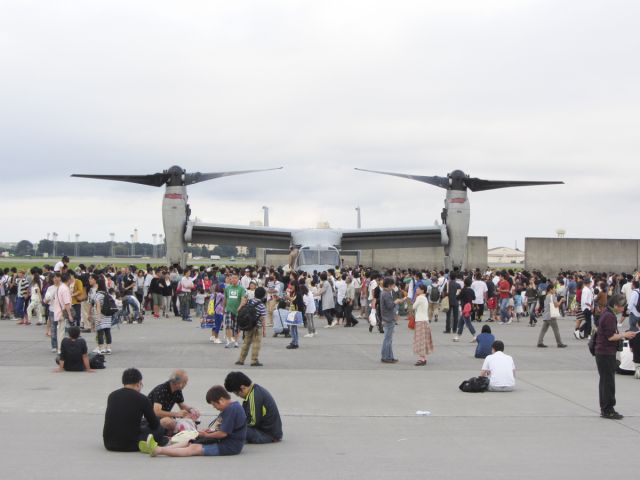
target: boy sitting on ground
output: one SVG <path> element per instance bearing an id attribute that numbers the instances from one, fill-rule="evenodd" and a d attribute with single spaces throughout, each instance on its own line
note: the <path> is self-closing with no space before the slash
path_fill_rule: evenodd
<path id="1" fill-rule="evenodd" d="M 209 426 L 206 430 L 198 431 L 198 438 L 193 441 L 180 443 L 165 447 L 159 447 L 152 434 L 145 441 L 139 442 L 139 450 L 152 456 L 163 455 L 175 457 L 202 456 L 218 456 L 235 455 L 240 453 L 244 445 L 246 433 L 246 416 L 244 410 L 238 402 L 232 401 L 228 392 L 221 386 L 214 386 L 206 393 L 206 401 L 220 412 L 217 418 Z"/>

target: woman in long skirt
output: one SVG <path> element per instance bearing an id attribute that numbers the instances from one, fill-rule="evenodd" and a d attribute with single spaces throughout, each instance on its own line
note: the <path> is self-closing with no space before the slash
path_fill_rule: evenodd
<path id="1" fill-rule="evenodd" d="M 416 298 L 414 302 L 413 307 L 415 318 L 415 325 L 413 345 L 413 352 L 417 355 L 418 359 L 414 366 L 425 366 L 427 362 L 427 356 L 433 352 L 433 343 L 431 331 L 428 319 L 428 301 L 426 297 L 426 287 L 420 283 L 417 288 Z"/>

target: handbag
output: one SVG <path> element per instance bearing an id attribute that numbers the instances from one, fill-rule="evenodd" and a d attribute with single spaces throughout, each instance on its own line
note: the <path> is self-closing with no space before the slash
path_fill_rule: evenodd
<path id="1" fill-rule="evenodd" d="M 556 318 L 560 317 L 560 312 L 559 308 L 555 306 L 553 299 L 551 299 L 550 308 L 550 318 Z"/>
<path id="2" fill-rule="evenodd" d="M 450 306 L 450 304 L 448 296 L 446 296 L 442 299 L 441 304 L 441 310 L 446 312 L 447 311 L 449 310 Z"/>
<path id="3" fill-rule="evenodd" d="M 414 330 L 416 325 L 415 317 L 413 316 L 409 316 L 408 319 L 408 328 L 412 330 Z"/>

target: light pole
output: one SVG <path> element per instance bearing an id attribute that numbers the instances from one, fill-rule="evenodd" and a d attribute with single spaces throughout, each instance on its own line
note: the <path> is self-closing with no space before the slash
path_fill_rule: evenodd
<path id="1" fill-rule="evenodd" d="M 357 213 L 357 228 L 360 229 L 361 229 L 361 210 L 359 206 L 358 205 L 355 209 Z"/>
<path id="2" fill-rule="evenodd" d="M 57 240 L 58 234 L 57 232 L 53 232 L 52 234 L 53 240 L 53 257 L 56 257 L 57 255 Z"/>
<path id="3" fill-rule="evenodd" d="M 132 258 L 135 254 L 134 238 L 134 234 L 130 234 L 130 239 L 131 243 L 130 248 L 130 255 Z"/>
<path id="4" fill-rule="evenodd" d="M 79 236 L 80 236 L 77 232 L 75 235 L 75 241 L 74 256 L 77 257 L 79 256 L 79 251 L 78 246 Z"/>
<path id="5" fill-rule="evenodd" d="M 153 242 L 152 258 L 157 258 L 157 234 L 155 233 L 152 234 Z"/>
<path id="6" fill-rule="evenodd" d="M 162 258 L 164 257 L 164 242 L 163 240 L 164 236 L 161 232 L 161 234 L 159 234 L 159 242 L 160 246 L 159 253 L 159 257 Z"/>
<path id="7" fill-rule="evenodd" d="M 115 233 L 112 232 L 108 235 L 110 235 L 110 239 L 111 243 L 110 247 L 110 253 L 111 257 L 115 257 L 114 246 Z"/>
<path id="8" fill-rule="evenodd" d="M 266 227 L 270 226 L 269 225 L 269 207 L 265 206 L 262 206 L 262 208 L 264 212 L 263 225 Z"/>

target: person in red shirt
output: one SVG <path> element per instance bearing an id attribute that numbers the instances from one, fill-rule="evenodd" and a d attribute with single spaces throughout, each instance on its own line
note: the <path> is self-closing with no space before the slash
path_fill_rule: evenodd
<path id="1" fill-rule="evenodd" d="M 507 273 L 503 270 L 500 274 L 501 279 L 498 284 L 498 292 L 500 303 L 500 313 L 501 323 L 507 324 L 512 322 L 511 321 L 508 309 L 511 287 L 509 280 L 508 282 Z"/>

